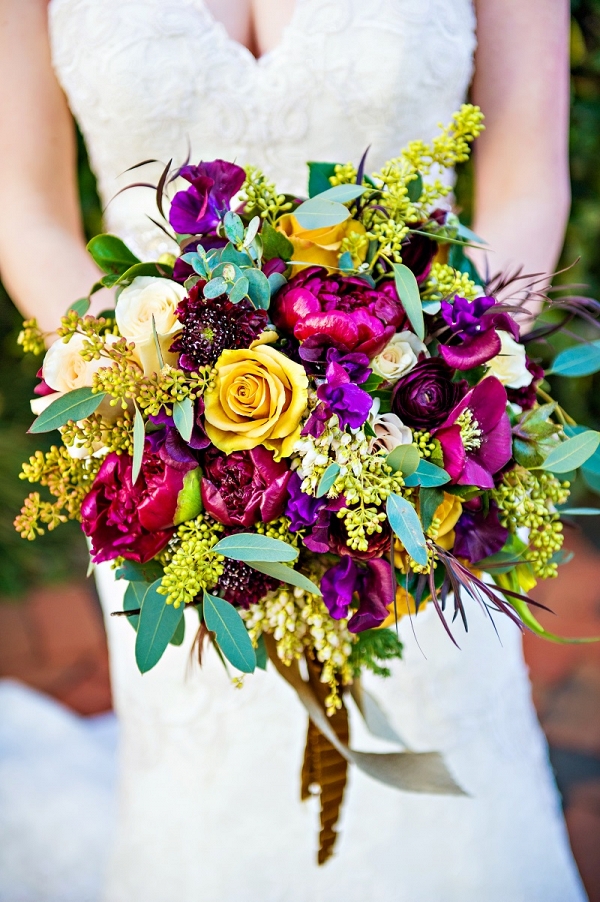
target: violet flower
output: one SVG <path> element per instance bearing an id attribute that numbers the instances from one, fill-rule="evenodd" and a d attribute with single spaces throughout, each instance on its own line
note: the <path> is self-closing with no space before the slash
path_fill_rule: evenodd
<path id="1" fill-rule="evenodd" d="M 442 301 L 441 316 L 456 337 L 460 339 L 459 344 L 440 344 L 439 349 L 440 356 L 451 367 L 464 371 L 486 363 L 501 351 L 501 341 L 497 330 L 508 332 L 518 341 L 519 336 L 519 327 L 513 318 L 506 312 L 493 313 L 493 309 L 496 305 L 496 300 L 492 297 L 479 297 L 471 301 L 456 295 L 453 303 Z"/>
<path id="2" fill-rule="evenodd" d="M 455 541 L 453 551 L 454 555 L 466 559 L 472 563 L 476 563 L 500 551 L 508 538 L 508 529 L 500 524 L 497 505 L 491 500 L 488 509 L 484 511 L 482 498 L 476 498 L 463 505 L 463 509 L 460 517 L 455 526 Z"/>
<path id="3" fill-rule="evenodd" d="M 333 618 L 339 620 L 348 616 L 354 594 L 358 593 L 359 603 L 358 609 L 349 620 L 348 627 L 351 632 L 359 632 L 377 627 L 388 617 L 388 606 L 394 598 L 394 589 L 390 564 L 381 559 L 369 561 L 363 566 L 359 565 L 349 556 L 345 556 L 336 564 L 327 570 L 321 579 L 321 589 L 324 603 Z"/>
<path id="4" fill-rule="evenodd" d="M 348 426 L 356 430 L 367 420 L 372 404 L 372 397 L 357 385 L 353 383 L 350 376 L 344 367 L 337 363 L 332 362 L 327 365 L 326 376 L 326 382 L 319 386 L 317 390 L 317 397 L 328 407 L 329 415 L 336 414 L 342 429 Z"/>
<path id="5" fill-rule="evenodd" d="M 318 498 L 303 492 L 301 488 L 302 480 L 296 471 L 292 471 L 287 487 L 288 493 L 288 499 L 285 514 L 290 520 L 289 528 L 291 532 L 312 527 L 316 523 L 319 512 L 326 505 L 328 500 L 326 497 Z"/>
<path id="6" fill-rule="evenodd" d="M 223 213 L 230 209 L 231 198 L 241 189 L 246 177 L 245 171 L 237 165 L 219 159 L 211 162 L 201 162 L 198 166 L 188 165 L 180 170 L 179 175 L 190 183 L 191 187 L 176 194 L 173 199 L 169 214 L 170 223 L 177 234 L 202 234 L 214 230 L 218 224 Z"/>
<path id="7" fill-rule="evenodd" d="M 510 422 L 506 411 L 507 403 L 506 390 L 497 378 L 491 376 L 484 379 L 466 394 L 450 413 L 445 422 L 431 433 L 441 444 L 445 469 L 456 484 L 476 486 L 482 489 L 490 489 L 494 487 L 493 475 L 503 468 L 512 457 L 512 442 Z"/>

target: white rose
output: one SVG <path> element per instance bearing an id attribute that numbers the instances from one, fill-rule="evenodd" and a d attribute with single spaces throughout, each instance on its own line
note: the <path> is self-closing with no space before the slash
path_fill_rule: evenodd
<path id="1" fill-rule="evenodd" d="M 402 376 L 411 370 L 418 361 L 419 355 L 423 352 L 428 358 L 430 355 L 424 343 L 412 332 L 406 330 L 395 334 L 382 352 L 373 359 L 371 366 L 373 372 L 390 382 L 395 382 Z"/>
<path id="2" fill-rule="evenodd" d="M 58 392 L 63 393 L 92 385 L 93 376 L 100 368 L 110 366 L 111 362 L 105 357 L 95 360 L 87 361 L 80 355 L 87 340 L 83 335 L 76 332 L 66 344 L 61 338 L 54 342 L 47 351 L 42 368 L 43 379 L 49 387 Z M 108 335 L 106 339 L 106 344 L 111 344 L 118 340 L 116 336 Z"/>
<path id="3" fill-rule="evenodd" d="M 115 316 L 120 333 L 127 341 L 135 343 L 135 354 L 146 376 L 158 372 L 161 368 L 153 333 L 153 317 L 164 362 L 175 366 L 178 355 L 168 352 L 176 333 L 182 328 L 176 316 L 176 309 L 186 295 L 185 289 L 179 284 L 165 278 L 140 276 L 135 278 L 120 294 L 116 305 Z"/>
<path id="4" fill-rule="evenodd" d="M 372 453 L 382 450 L 386 451 L 388 454 L 400 445 L 411 444 L 413 439 L 411 429 L 401 422 L 399 417 L 393 413 L 379 414 L 380 398 L 375 398 L 371 410 L 368 421 L 375 434 L 371 439 L 368 450 Z"/>
<path id="5" fill-rule="evenodd" d="M 489 369 L 485 376 L 493 375 L 505 386 L 516 389 L 526 387 L 532 382 L 533 376 L 526 367 L 526 354 L 525 347 L 514 339 L 511 334 L 501 330 L 497 333 L 501 340 L 501 349 L 499 354 L 486 363 Z"/>

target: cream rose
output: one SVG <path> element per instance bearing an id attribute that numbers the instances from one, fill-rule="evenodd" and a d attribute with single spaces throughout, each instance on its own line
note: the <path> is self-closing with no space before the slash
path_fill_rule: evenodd
<path id="1" fill-rule="evenodd" d="M 528 371 L 526 364 L 526 354 L 525 347 L 516 341 L 509 333 L 499 330 L 497 334 L 501 341 L 501 349 L 499 354 L 487 362 L 488 370 L 486 376 L 495 376 L 501 383 L 507 387 L 516 389 L 526 387 L 532 382 L 533 374 Z"/>
<path id="2" fill-rule="evenodd" d="M 381 353 L 375 357 L 371 363 L 372 371 L 389 382 L 395 382 L 402 376 L 411 370 L 418 361 L 420 354 L 430 355 L 425 344 L 412 332 L 406 330 L 395 334 Z"/>
<path id="3" fill-rule="evenodd" d="M 58 339 L 49 348 L 44 359 L 42 370 L 42 376 L 48 386 L 58 392 L 63 393 L 92 385 L 93 376 L 99 369 L 110 365 L 110 361 L 105 357 L 95 360 L 87 361 L 80 355 L 87 340 L 83 335 L 75 333 L 68 342 Z M 117 337 L 108 335 L 105 340 L 108 345 L 117 341 Z"/>
<path id="4" fill-rule="evenodd" d="M 182 328 L 176 316 L 177 307 L 186 295 L 185 289 L 177 283 L 165 278 L 140 276 L 135 278 L 120 294 L 116 306 L 115 315 L 120 334 L 128 341 L 135 343 L 135 354 L 145 374 L 150 375 L 161 369 L 153 332 L 153 317 L 164 362 L 175 366 L 178 356 L 169 351 L 175 335 Z"/>
<path id="5" fill-rule="evenodd" d="M 274 451 L 276 460 L 289 456 L 301 432 L 300 420 L 306 409 L 308 381 L 304 368 L 267 344 L 246 350 L 224 350 L 216 363 L 216 382 L 205 394 L 205 427 L 208 436 L 216 447 L 228 454 L 262 445 Z"/>
<path id="6" fill-rule="evenodd" d="M 412 430 L 404 424 L 397 415 L 392 413 L 379 414 L 380 398 L 374 398 L 368 422 L 376 435 L 370 439 L 369 450 L 372 454 L 384 449 L 389 455 L 397 446 L 412 443 Z"/>

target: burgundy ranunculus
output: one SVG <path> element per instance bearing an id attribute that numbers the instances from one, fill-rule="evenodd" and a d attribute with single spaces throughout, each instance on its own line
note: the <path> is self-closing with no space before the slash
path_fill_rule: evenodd
<path id="1" fill-rule="evenodd" d="M 400 418 L 404 424 L 413 428 L 429 430 L 441 424 L 466 391 L 467 383 L 463 381 L 456 383 L 452 381 L 454 371 L 441 358 L 428 358 L 418 362 L 411 371 L 397 382 L 392 397 L 392 409 Z"/>
<path id="2" fill-rule="evenodd" d="M 406 317 L 392 280 L 373 288 L 360 278 L 329 275 L 323 267 L 309 267 L 296 275 L 278 294 L 272 305 L 271 311 L 274 324 L 282 331 L 294 335 L 300 342 L 305 342 L 312 353 L 311 359 L 323 359 L 328 348 L 333 347 L 345 352 L 359 351 L 371 358 L 380 353 Z"/>
<path id="3" fill-rule="evenodd" d="M 200 500 L 199 469 L 196 461 L 171 466 L 158 455 L 151 453 L 147 443 L 140 474 L 134 486 L 132 480 L 132 460 L 130 456 L 111 453 L 105 459 L 81 508 L 83 532 L 91 539 L 92 558 L 96 563 L 121 557 L 141 563 L 146 563 L 165 547 L 172 535 L 174 526 L 197 515 L 201 508 Z"/>
<path id="4" fill-rule="evenodd" d="M 198 166 L 188 165 L 180 170 L 179 175 L 190 183 L 190 188 L 179 192 L 174 196 L 169 213 L 170 224 L 177 233 L 195 235 L 213 231 L 219 223 L 221 215 L 230 208 L 231 199 L 241 189 L 246 177 L 245 171 L 237 165 L 219 159 L 211 162 L 201 162 Z"/>
<path id="5" fill-rule="evenodd" d="M 455 527 L 455 541 L 453 552 L 456 556 L 464 558 L 472 563 L 476 563 L 500 551 L 508 538 L 508 529 L 502 526 L 499 520 L 497 505 L 492 500 L 486 512 L 481 498 L 476 498 L 463 505 L 462 513 Z"/>
<path id="6" fill-rule="evenodd" d="M 283 514 L 288 496 L 287 489 L 290 473 L 284 461 L 275 462 L 271 451 L 259 446 L 251 450 L 236 451 L 228 456 L 215 448 L 208 449 L 203 456 L 204 475 L 201 482 L 202 500 L 206 511 L 224 525 L 250 527 L 259 521 L 268 522 Z"/>
<path id="7" fill-rule="evenodd" d="M 493 475 L 503 468 L 512 457 L 512 440 L 511 427 L 507 412 L 507 391 L 496 377 L 491 376 L 484 379 L 468 392 L 450 413 L 444 423 L 432 433 L 442 446 L 444 468 L 456 484 L 476 486 L 483 489 L 490 489 L 494 487 Z"/>

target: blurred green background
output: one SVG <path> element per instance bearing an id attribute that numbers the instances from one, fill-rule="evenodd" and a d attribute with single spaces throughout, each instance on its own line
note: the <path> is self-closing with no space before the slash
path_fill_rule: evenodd
<path id="1" fill-rule="evenodd" d="M 11 599 L 21 598 L 32 585 L 84 576 L 87 565 L 87 552 L 78 524 L 71 523 L 32 542 L 25 542 L 14 532 L 12 522 L 30 488 L 18 478 L 21 463 L 40 445 L 40 439 L 27 437 L 26 430 L 31 421 L 29 404 L 40 360 L 22 354 L 15 342 L 22 322 L 20 316 L 0 285 L 0 598 Z M 579 291 L 600 299 L 600 71 L 600 0 L 572 0 L 571 62 L 571 169 L 573 204 L 561 264 L 566 266 L 580 259 L 559 281 L 583 283 L 587 289 Z M 599 375 L 576 380 L 561 380 L 553 384 L 554 393 L 577 421 L 592 426 L 600 426 L 600 379 Z M 86 233 L 90 237 L 101 229 L 101 215 L 93 176 L 88 165 L 83 143 L 79 137 L 79 182 Z M 459 174 L 457 193 L 458 201 L 468 215 L 471 177 L 468 168 Z M 553 341 L 557 348 L 572 342 L 559 335 Z M 575 328 L 585 335 L 586 327 L 580 322 Z"/>

